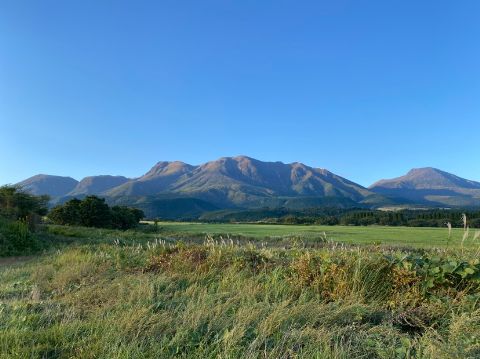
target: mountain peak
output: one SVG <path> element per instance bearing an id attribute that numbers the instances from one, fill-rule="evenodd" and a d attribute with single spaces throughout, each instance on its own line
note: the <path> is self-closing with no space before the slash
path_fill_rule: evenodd
<path id="1" fill-rule="evenodd" d="M 422 167 L 420 168 L 414 168 L 407 172 L 407 176 L 411 176 L 428 175 L 440 174 L 444 175 L 447 174 L 448 176 L 448 173 L 436 168 L 432 167 Z"/>
<path id="2" fill-rule="evenodd" d="M 153 166 L 142 178 L 149 178 L 161 175 L 169 175 L 175 173 L 181 172 L 185 172 L 195 167 L 185 163 L 181 161 L 175 161 L 171 162 L 167 161 L 160 161 Z"/>
<path id="3" fill-rule="evenodd" d="M 480 203 L 480 183 L 462 178 L 447 172 L 431 167 L 426 167 L 422 168 L 415 168 L 409 171 L 406 175 L 391 179 L 380 180 L 368 188 L 379 194 L 393 197 L 406 199 L 419 203 L 429 203 L 434 204 L 471 206 Z"/>
<path id="4" fill-rule="evenodd" d="M 98 195 L 102 193 L 129 181 L 129 179 L 123 176 L 101 175 L 96 176 L 89 176 L 82 179 L 71 192 L 68 193 L 68 196 L 78 196 L 91 195 L 93 194 Z"/>
<path id="5" fill-rule="evenodd" d="M 416 168 L 412 169 L 405 175 L 397 178 L 380 180 L 371 186 L 370 188 L 378 187 L 399 188 L 403 187 L 419 189 L 428 189 L 439 188 L 443 189 L 450 188 L 465 188 L 480 189 L 480 183 L 462 178 L 452 174 L 433 167 L 426 167 L 422 168 Z"/>
<path id="6" fill-rule="evenodd" d="M 46 194 L 52 197 L 56 197 L 63 196 L 75 188 L 78 183 L 78 181 L 70 177 L 59 176 L 42 174 L 38 174 L 18 183 L 17 185 L 27 192 L 31 193 L 35 195 L 41 195 Z"/>
<path id="7" fill-rule="evenodd" d="M 259 161 L 255 159 L 248 156 L 243 155 L 239 155 L 237 156 L 231 157 L 233 160 L 240 161 Z M 225 158 L 229 158 L 230 157 L 225 157 Z"/>
<path id="8" fill-rule="evenodd" d="M 409 170 L 407 174 L 411 174 L 421 172 L 434 172 L 439 170 L 433 167 L 420 167 L 418 168 L 413 168 Z"/>

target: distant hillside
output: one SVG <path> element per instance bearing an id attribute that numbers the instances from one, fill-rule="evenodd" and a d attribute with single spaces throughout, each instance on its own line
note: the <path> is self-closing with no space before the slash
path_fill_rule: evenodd
<path id="1" fill-rule="evenodd" d="M 168 192 L 173 184 L 181 177 L 186 174 L 191 172 L 195 167 L 178 161 L 176 162 L 159 162 L 144 175 L 137 179 L 131 180 L 109 191 L 108 195 L 112 197 L 127 196 L 138 196 L 149 195 Z"/>
<path id="2" fill-rule="evenodd" d="M 373 193 L 365 188 L 323 169 L 313 168 L 300 163 L 285 164 L 281 162 L 264 162 L 243 156 L 236 157 L 226 157 L 197 166 L 193 166 L 180 162 L 160 162 L 142 177 L 128 182 L 107 192 L 110 197 L 127 196 L 138 196 L 159 193 L 176 193 L 183 196 L 193 197 L 202 199 L 221 207 L 236 206 L 262 206 L 267 202 L 274 201 L 279 197 L 332 197 L 345 198 L 355 202 L 360 201 Z"/>
<path id="3" fill-rule="evenodd" d="M 109 198 L 109 202 L 114 205 L 123 205 L 132 206 L 143 210 L 147 218 L 176 219 L 181 219 L 185 220 L 198 218 L 205 213 L 218 210 L 218 207 L 208 202 L 196 198 L 180 197 L 158 196 L 142 196 L 138 197 L 113 197 Z"/>
<path id="4" fill-rule="evenodd" d="M 445 206 L 480 206 L 480 183 L 462 178 L 447 172 L 442 171 L 438 169 L 428 167 L 424 168 L 413 169 L 403 176 L 397 178 L 378 181 L 368 188 L 373 192 L 396 199 L 400 201 L 404 199 L 414 203 L 421 203 L 430 205 Z"/>
<path id="5" fill-rule="evenodd" d="M 129 180 L 128 178 L 121 176 L 99 175 L 101 176 L 94 176 L 86 177 L 80 181 L 72 191 L 68 193 L 68 196 L 74 197 L 77 196 L 82 196 L 95 194 L 97 195 L 128 182 Z"/>
<path id="6" fill-rule="evenodd" d="M 52 198 L 60 197 L 66 195 L 75 188 L 78 183 L 78 181 L 70 177 L 55 176 L 51 175 L 40 174 L 29 178 L 17 184 L 19 186 L 24 190 L 35 195 L 48 195 Z"/>

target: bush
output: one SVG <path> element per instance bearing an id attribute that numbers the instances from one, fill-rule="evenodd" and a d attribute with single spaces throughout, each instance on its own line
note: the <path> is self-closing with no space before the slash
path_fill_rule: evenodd
<path id="1" fill-rule="evenodd" d="M 0 256 L 17 255 L 22 255 L 29 254 L 39 249 L 39 242 L 35 234 L 30 231 L 27 222 L 19 220 L 13 221 L 2 219 L 0 219 Z"/>
<path id="2" fill-rule="evenodd" d="M 88 227 L 109 228 L 112 226 L 112 215 L 109 206 L 105 203 L 105 199 L 94 196 L 87 196 L 84 200 L 80 201 L 79 206 L 79 212 L 81 224 Z"/>
<path id="3" fill-rule="evenodd" d="M 21 191 L 18 187 L 12 186 L 2 186 L 0 189 L 0 256 L 29 254 L 38 250 L 41 244 L 35 233 L 36 225 L 39 221 L 41 216 L 46 214 L 48 198 L 47 196 L 34 196 Z"/>
<path id="4" fill-rule="evenodd" d="M 47 205 L 49 198 L 48 196 L 35 196 L 21 191 L 18 187 L 12 186 L 2 186 L 0 189 L 0 217 L 13 221 L 18 220 L 25 220 L 29 225 L 30 229 L 34 229 L 34 224 L 38 221 L 39 217 L 45 215 L 47 212 Z"/>
<path id="5" fill-rule="evenodd" d="M 81 201 L 77 199 L 72 199 L 61 206 L 57 206 L 50 211 L 48 215 L 49 219 L 55 223 L 63 225 L 69 224 L 70 225 L 81 225 L 80 217 L 80 205 Z"/>
<path id="6" fill-rule="evenodd" d="M 111 210 L 112 227 L 118 229 L 125 230 L 131 228 L 136 227 L 139 222 L 144 216 L 142 210 L 134 209 L 126 207 L 118 206 L 114 206 Z"/>

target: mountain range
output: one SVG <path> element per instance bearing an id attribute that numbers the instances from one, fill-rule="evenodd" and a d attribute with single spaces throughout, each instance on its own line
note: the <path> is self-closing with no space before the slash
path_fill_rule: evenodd
<path id="1" fill-rule="evenodd" d="M 224 209 L 259 208 L 263 207 L 276 208 L 284 207 L 295 209 L 329 206 L 349 207 L 416 206 L 446 207 L 473 206 L 480 206 L 480 183 L 464 179 L 449 173 L 433 168 L 413 169 L 404 176 L 392 179 L 380 180 L 368 188 L 362 186 L 324 169 L 314 168 L 301 163 L 264 162 L 245 156 L 225 157 L 196 166 L 177 161 L 173 162 L 159 162 L 141 177 L 131 179 L 121 176 L 111 176 L 107 175 L 86 177 L 79 182 L 69 177 L 38 175 L 25 180 L 17 184 L 27 191 L 36 195 L 45 194 L 50 196 L 54 205 L 75 197 L 79 198 L 92 194 L 104 197 L 111 203 L 136 206 L 143 209 L 149 217 L 161 216 L 166 218 L 195 217 L 206 212 Z"/>

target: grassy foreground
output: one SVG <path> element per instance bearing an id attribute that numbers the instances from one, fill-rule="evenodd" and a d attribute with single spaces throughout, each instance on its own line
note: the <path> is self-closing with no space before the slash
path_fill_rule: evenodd
<path id="1" fill-rule="evenodd" d="M 480 358 L 480 266 L 474 250 L 453 250 L 395 249 L 379 246 L 345 246 L 329 241 L 318 241 L 316 248 L 307 248 L 294 240 L 288 248 L 265 244 L 260 245 L 210 238 L 198 244 L 171 239 L 151 241 L 149 234 L 141 233 L 53 227 L 51 233 L 76 236 L 77 242 L 23 262 L 0 267 L 0 358 L 306 358 Z"/>

